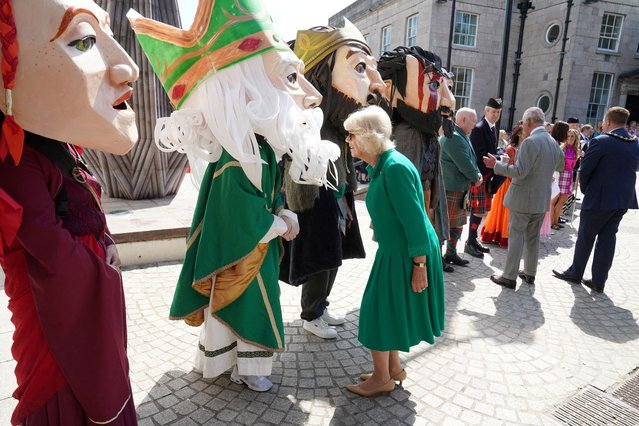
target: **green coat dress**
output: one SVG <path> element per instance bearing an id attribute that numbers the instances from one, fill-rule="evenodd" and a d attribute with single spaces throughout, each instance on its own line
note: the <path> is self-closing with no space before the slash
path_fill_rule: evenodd
<path id="1" fill-rule="evenodd" d="M 410 347 L 424 341 L 433 344 L 435 336 L 440 336 L 444 326 L 445 309 L 443 275 L 439 243 L 434 229 L 425 214 L 422 188 L 418 172 L 409 160 L 393 148 L 381 155 L 375 168 L 369 167 L 370 182 L 366 199 L 366 204 L 372 221 L 375 237 L 379 245 L 361 304 L 358 339 L 366 348 L 379 351 L 399 350 L 408 352 Z M 411 281 L 413 267 L 412 258 L 420 255 L 427 255 L 427 274 L 429 286 L 425 292 L 417 293 L 412 290 Z"/>

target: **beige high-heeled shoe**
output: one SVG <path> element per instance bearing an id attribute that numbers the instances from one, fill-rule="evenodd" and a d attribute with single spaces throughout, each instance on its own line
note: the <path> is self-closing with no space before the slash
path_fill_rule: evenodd
<path id="1" fill-rule="evenodd" d="M 402 370 L 394 375 L 391 376 L 392 379 L 402 385 L 403 381 L 406 380 L 407 376 L 405 369 L 402 369 Z M 369 379 L 372 375 L 371 373 L 364 373 L 359 376 L 360 380 L 365 381 Z"/>
<path id="2" fill-rule="evenodd" d="M 395 383 L 393 379 L 391 379 L 385 383 L 377 388 L 370 390 L 365 390 L 361 388 L 361 385 L 350 385 L 346 386 L 346 389 L 351 392 L 360 396 L 367 397 L 371 397 L 377 395 L 381 393 L 388 395 L 393 391 L 395 387 Z"/>

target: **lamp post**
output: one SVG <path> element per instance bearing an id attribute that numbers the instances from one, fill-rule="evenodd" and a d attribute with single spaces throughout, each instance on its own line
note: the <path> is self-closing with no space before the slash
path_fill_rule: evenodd
<path id="1" fill-rule="evenodd" d="M 506 0 L 505 24 L 504 25 L 503 40 L 501 61 L 499 82 L 498 97 L 503 100 L 504 97 L 505 83 L 508 55 L 512 12 L 514 0 Z M 497 129 L 501 128 L 500 124 L 502 116 L 497 122 Z"/>
<path id="2" fill-rule="evenodd" d="M 571 9 L 573 4 L 573 0 L 568 0 L 564 26 L 563 31 L 563 37 L 559 63 L 558 74 L 553 105 L 552 122 L 554 122 L 557 118 L 556 113 L 557 113 L 559 94 L 561 81 L 563 80 L 562 72 L 566 51 L 566 46 L 568 39 L 568 26 L 571 21 L 570 20 Z"/>
<path id="3" fill-rule="evenodd" d="M 515 106 L 517 95 L 518 80 L 520 75 L 520 69 L 522 61 L 522 50 L 525 22 L 529 10 L 534 8 L 531 0 L 519 0 L 517 6 L 520 12 L 520 25 L 517 50 L 515 55 L 513 79 L 513 88 L 510 106 L 509 110 L 510 112 L 508 124 L 509 129 L 513 127 L 515 109 Z"/>
<path id="4" fill-rule="evenodd" d="M 447 57 L 447 63 L 446 68 L 449 72 L 451 69 L 451 63 L 452 47 L 454 31 L 455 23 L 456 4 L 456 0 L 452 0 L 451 20 L 450 23 L 449 39 Z M 438 2 L 442 3 L 442 1 L 438 0 Z"/>

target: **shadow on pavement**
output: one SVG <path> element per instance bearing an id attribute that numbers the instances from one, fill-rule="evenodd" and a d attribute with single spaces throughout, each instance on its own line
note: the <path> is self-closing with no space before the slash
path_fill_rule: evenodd
<path id="1" fill-rule="evenodd" d="M 623 308 L 615 305 L 613 301 L 604 293 L 592 293 L 583 285 L 570 285 L 575 298 L 574 304 L 570 313 L 570 317 L 574 324 L 587 334 L 593 336 L 609 341 L 617 343 L 624 343 L 639 339 L 639 327 L 637 320 L 632 311 Z"/>
<path id="2" fill-rule="evenodd" d="M 523 343 L 529 343 L 534 340 L 533 331 L 541 327 L 546 322 L 540 302 L 534 297 L 535 287 L 518 281 L 518 286 L 516 290 L 502 289 L 497 297 L 492 298 L 496 312 L 492 315 L 461 308 L 458 312 L 463 315 L 475 318 L 473 325 L 482 337 L 489 337 L 494 339 L 497 344 L 506 344 L 514 342 Z"/>
<path id="3" fill-rule="evenodd" d="M 390 396 L 377 396 L 370 398 L 366 398 L 353 395 L 348 404 L 336 408 L 333 416 L 329 425 L 355 425 L 378 424 L 414 424 L 416 419 L 416 404 L 410 400 L 411 394 L 401 386 L 397 386 Z"/>
<path id="4" fill-rule="evenodd" d="M 252 391 L 245 386 L 236 384 L 230 381 L 229 374 L 224 374 L 212 380 L 203 379 L 200 373 L 193 371 L 189 372 L 174 370 L 165 373 L 142 401 L 136 401 L 138 417 L 154 424 L 210 425 L 247 424 L 261 423 L 260 421 L 277 424 L 287 423 L 292 424 L 304 424 L 308 420 L 311 401 L 297 401 L 295 395 L 298 390 L 285 387 L 275 382 L 281 382 L 281 375 L 271 375 L 275 385 L 271 391 L 262 393 Z M 324 405 L 329 407 L 328 396 L 324 401 Z M 307 402 L 306 411 L 301 408 Z M 319 401 L 312 401 L 314 405 Z"/>

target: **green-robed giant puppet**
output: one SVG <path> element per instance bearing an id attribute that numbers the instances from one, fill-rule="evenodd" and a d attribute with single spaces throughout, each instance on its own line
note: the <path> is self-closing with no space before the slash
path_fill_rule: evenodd
<path id="1" fill-rule="evenodd" d="M 143 18 L 132 10 L 128 16 L 139 41 L 177 110 L 170 117 L 159 120 L 156 129 L 156 142 L 161 149 L 178 150 L 187 154 L 200 191 L 187 244 L 187 252 L 170 311 L 171 319 L 183 319 L 190 325 L 202 327 L 194 366 L 207 378 L 215 377 L 233 367 L 231 379 L 258 391 L 267 391 L 273 384 L 266 378 L 271 372 L 273 352 L 285 350 L 278 282 L 280 249 L 279 236 L 291 241 L 299 231 L 295 214 L 282 208 L 279 192 L 281 177 L 277 162 L 287 154 L 295 164 L 290 171 L 291 178 L 306 184 L 321 185 L 326 184 L 326 170 L 339 154 L 334 145 L 321 140 L 319 130 L 323 119 L 319 106 L 322 97 L 303 76 L 303 64 L 281 40 L 273 28 L 272 20 L 259 0 L 200 0 L 193 25 L 188 31 Z"/>

